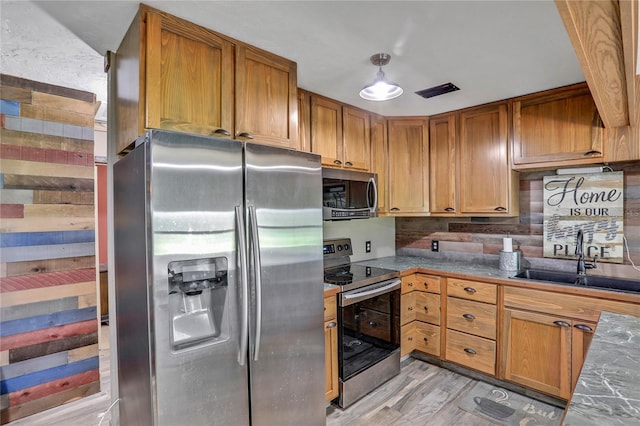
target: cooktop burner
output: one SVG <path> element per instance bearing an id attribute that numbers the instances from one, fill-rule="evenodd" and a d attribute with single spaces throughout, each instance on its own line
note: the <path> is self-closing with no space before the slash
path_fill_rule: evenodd
<path id="1" fill-rule="evenodd" d="M 324 270 L 324 282 L 327 283 L 341 286 L 341 291 L 344 291 L 361 287 L 367 285 L 377 283 L 389 279 L 399 277 L 399 272 L 386 269 L 355 264 L 349 264 Z"/>

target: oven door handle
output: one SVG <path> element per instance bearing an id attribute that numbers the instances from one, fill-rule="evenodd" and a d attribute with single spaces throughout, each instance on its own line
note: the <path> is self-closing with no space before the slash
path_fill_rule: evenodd
<path id="1" fill-rule="evenodd" d="M 386 282 L 386 285 L 380 286 L 370 290 L 349 292 L 341 294 L 341 306 L 347 306 L 369 298 L 375 297 L 384 294 L 388 293 L 395 290 L 400 289 L 401 285 L 401 279 L 396 279 L 390 282 Z"/>

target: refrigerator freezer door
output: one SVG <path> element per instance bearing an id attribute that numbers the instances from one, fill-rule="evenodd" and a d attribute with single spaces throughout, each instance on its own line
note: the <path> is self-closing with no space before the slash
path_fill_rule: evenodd
<path id="1" fill-rule="evenodd" d="M 236 206 L 243 206 L 242 144 L 236 141 L 208 138 L 169 132 L 151 131 L 149 206 L 152 255 L 151 271 L 153 283 L 152 343 L 155 347 L 155 381 L 158 424 L 175 425 L 181 424 L 206 425 L 249 424 L 248 368 L 239 364 L 241 302 L 243 295 L 237 253 L 239 235 L 236 228 Z M 207 322 L 206 328 L 197 331 L 192 328 L 194 322 Z"/>
<path id="2" fill-rule="evenodd" d="M 246 143 L 245 151 L 246 171 L 245 185 L 247 217 L 247 233 L 250 237 L 249 257 L 251 261 L 252 304 L 250 325 L 251 417 L 253 425 L 325 425 L 322 233 L 322 181 L 320 159 L 315 155 Z"/>

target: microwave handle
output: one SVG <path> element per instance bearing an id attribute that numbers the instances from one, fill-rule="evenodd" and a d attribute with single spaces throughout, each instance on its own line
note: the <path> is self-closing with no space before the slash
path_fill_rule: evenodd
<path id="1" fill-rule="evenodd" d="M 377 210 L 378 202 L 378 194 L 377 185 L 373 176 L 369 180 L 367 187 L 367 202 L 371 213 L 375 215 Z M 374 198 L 373 203 L 370 203 L 369 196 L 368 197 L 369 191 L 369 189 L 372 184 L 374 191 Z"/>

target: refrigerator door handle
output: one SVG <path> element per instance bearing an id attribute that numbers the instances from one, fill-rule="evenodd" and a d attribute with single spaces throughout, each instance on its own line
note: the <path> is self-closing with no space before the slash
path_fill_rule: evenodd
<path id="1" fill-rule="evenodd" d="M 256 308 L 255 306 L 256 324 L 254 351 L 253 361 L 258 361 L 258 357 L 261 339 L 262 319 L 262 288 L 261 269 L 260 246 L 258 234 L 257 217 L 255 206 L 249 206 L 249 220 L 251 231 L 251 237 L 254 260 L 255 280 Z"/>
<path id="2" fill-rule="evenodd" d="M 236 221 L 238 242 L 238 248 L 240 260 L 240 284 L 242 289 L 241 302 L 242 300 L 241 313 L 240 338 L 240 347 L 238 355 L 238 361 L 239 365 L 244 366 L 246 361 L 248 349 L 249 319 L 249 293 L 248 276 L 247 257 L 246 236 L 244 226 L 244 220 L 241 206 L 235 206 Z"/>
<path id="3" fill-rule="evenodd" d="M 367 200 L 369 205 L 370 213 L 375 214 L 377 210 L 378 202 L 378 192 L 377 185 L 375 179 L 371 176 L 367 185 L 367 195 L 369 192 L 369 190 L 372 185 L 373 187 L 374 199 L 372 203 L 369 203 L 369 200 Z"/>

